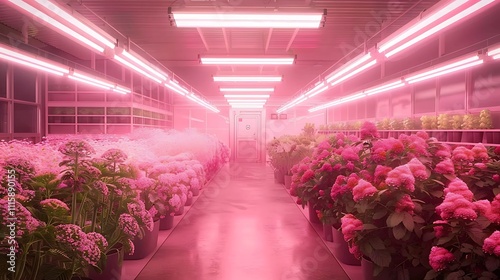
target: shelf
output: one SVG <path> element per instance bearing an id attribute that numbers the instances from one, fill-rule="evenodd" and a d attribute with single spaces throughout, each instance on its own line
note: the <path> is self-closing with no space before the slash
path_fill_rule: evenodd
<path id="1" fill-rule="evenodd" d="M 377 130 L 381 138 L 398 137 L 402 134 L 410 135 L 421 131 L 425 131 L 429 136 L 437 139 L 438 141 L 451 144 L 474 145 L 478 143 L 482 143 L 487 146 L 500 146 L 500 129 L 487 129 L 483 130 L 479 129 L 472 130 Z M 323 135 L 333 134 L 338 133 L 353 134 L 359 137 L 360 130 L 320 130 L 316 133 Z"/>

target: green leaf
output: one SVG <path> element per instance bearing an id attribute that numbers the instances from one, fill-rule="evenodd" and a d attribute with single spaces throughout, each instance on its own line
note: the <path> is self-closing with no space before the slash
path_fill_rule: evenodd
<path id="1" fill-rule="evenodd" d="M 418 216 L 413 216 L 413 219 L 415 223 L 421 223 L 421 224 L 425 223 L 425 221 L 422 217 Z"/>
<path id="2" fill-rule="evenodd" d="M 389 267 L 389 266 L 391 262 L 391 254 L 388 252 L 390 251 L 382 250 L 375 250 L 368 256 L 372 261 L 372 262 L 378 266 L 383 267 Z"/>
<path id="3" fill-rule="evenodd" d="M 444 177 L 450 181 L 454 180 L 456 177 L 454 174 L 443 174 Z"/>
<path id="4" fill-rule="evenodd" d="M 404 213 L 399 213 L 395 212 L 391 214 L 390 214 L 386 221 L 386 223 L 388 227 L 394 227 L 398 225 L 403 221 L 404 217 Z"/>
<path id="5" fill-rule="evenodd" d="M 419 259 L 413 259 L 412 262 L 413 267 L 415 267 L 419 265 L 420 263 Z"/>
<path id="6" fill-rule="evenodd" d="M 378 227 L 373 224 L 363 224 L 363 230 L 368 230 L 377 229 Z"/>
<path id="7" fill-rule="evenodd" d="M 384 243 L 380 237 L 374 237 L 369 240 L 370 245 L 376 250 L 382 250 L 386 249 L 386 247 Z"/>
<path id="8" fill-rule="evenodd" d="M 413 231 L 414 227 L 414 221 L 413 216 L 406 212 L 404 212 L 404 216 L 403 223 L 407 230 L 409 231 Z"/>
<path id="9" fill-rule="evenodd" d="M 384 209 L 382 209 L 378 211 L 375 214 L 374 212 L 373 219 L 375 220 L 379 219 L 385 216 L 386 214 L 387 216 L 387 211 L 384 207 Z"/>
<path id="10" fill-rule="evenodd" d="M 444 183 L 440 181 L 435 179 L 432 179 L 430 180 L 440 185 L 444 186 L 445 184 Z"/>
<path id="11" fill-rule="evenodd" d="M 458 270 L 460 271 L 456 271 L 448 274 L 445 278 L 447 280 L 464 279 L 462 278 L 465 274 L 466 273 L 462 270 Z"/>
<path id="12" fill-rule="evenodd" d="M 499 268 L 500 268 L 500 259 L 493 257 L 489 256 L 486 258 L 485 265 L 485 266 L 488 270 L 489 271 L 493 272 Z"/>
<path id="13" fill-rule="evenodd" d="M 394 236 L 396 240 L 400 240 L 405 236 L 406 232 L 405 228 L 401 226 L 397 226 L 392 229 L 393 233 Z"/>
<path id="14" fill-rule="evenodd" d="M 433 270 L 429 270 L 426 274 L 425 278 L 424 279 L 424 280 L 428 280 L 435 279 L 439 276 L 439 272 L 437 272 Z"/>
<path id="15" fill-rule="evenodd" d="M 449 236 L 445 236 L 438 239 L 437 245 L 442 245 L 452 240 L 455 236 L 452 234 L 447 235 Z"/>
<path id="16" fill-rule="evenodd" d="M 481 229 L 478 227 L 472 227 L 467 229 L 467 233 L 468 235 L 477 245 L 482 246 L 482 243 L 486 236 L 482 229 Z"/>
<path id="17" fill-rule="evenodd" d="M 434 191 L 430 191 L 430 195 L 431 194 L 435 197 L 439 198 L 443 197 L 444 192 L 439 190 L 432 190 Z"/>

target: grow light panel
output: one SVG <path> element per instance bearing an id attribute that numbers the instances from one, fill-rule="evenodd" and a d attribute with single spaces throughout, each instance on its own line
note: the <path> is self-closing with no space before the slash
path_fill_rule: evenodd
<path id="1" fill-rule="evenodd" d="M 200 60 L 202 64 L 211 65 L 290 65 L 294 63 L 296 57 L 201 57 Z"/>
<path id="2" fill-rule="evenodd" d="M 230 94 L 228 95 L 224 95 L 225 98 L 268 98 L 271 96 L 269 95 L 254 95 L 240 94 L 236 95 Z"/>
<path id="3" fill-rule="evenodd" d="M 274 88 L 220 88 L 220 91 L 223 92 L 273 92 L 274 90 Z"/>
<path id="4" fill-rule="evenodd" d="M 282 76 L 214 76 L 213 79 L 216 82 L 281 82 L 282 80 Z"/>
<path id="5" fill-rule="evenodd" d="M 409 84 L 425 80 L 443 75 L 464 69 L 478 65 L 483 63 L 483 59 L 480 59 L 478 55 L 473 55 L 475 56 L 465 58 L 461 58 L 454 62 L 449 62 L 443 65 L 434 67 L 434 69 L 428 70 L 421 73 L 415 74 L 405 78 L 405 79 Z"/>
<path id="6" fill-rule="evenodd" d="M 210 11 L 206 10 L 202 11 L 200 10 L 196 11 L 180 10 L 174 11 L 169 7 L 169 15 L 173 24 L 178 27 L 184 28 L 188 27 L 193 28 L 318 28 L 322 25 L 326 11 L 314 12 L 286 13 L 277 11 L 233 12 Z"/>

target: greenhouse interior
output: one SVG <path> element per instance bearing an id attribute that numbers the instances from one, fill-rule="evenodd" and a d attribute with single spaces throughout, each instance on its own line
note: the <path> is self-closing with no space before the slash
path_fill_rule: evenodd
<path id="1" fill-rule="evenodd" d="M 323 280 L 344 279 L 361 280 L 500 279 L 500 1 L 492 0 L 334 0 L 150 0 L 144 1 L 64 0 L 4 0 L 0 7 L 0 280 L 144 280 Z"/>

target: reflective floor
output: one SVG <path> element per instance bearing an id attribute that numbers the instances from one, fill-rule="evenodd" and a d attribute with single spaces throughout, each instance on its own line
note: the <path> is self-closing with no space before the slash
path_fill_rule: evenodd
<path id="1" fill-rule="evenodd" d="M 240 164 L 236 163 L 221 170 L 203 192 L 200 197 L 149 262 L 136 279 L 151 280 L 161 279 L 184 280 L 295 280 L 350 279 L 327 249 L 323 242 L 282 186 L 274 183 L 272 170 L 262 164 L 248 163 Z"/>

